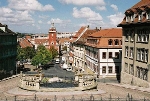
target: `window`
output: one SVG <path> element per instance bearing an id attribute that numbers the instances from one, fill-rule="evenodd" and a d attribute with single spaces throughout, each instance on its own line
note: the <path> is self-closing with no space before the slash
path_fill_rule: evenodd
<path id="1" fill-rule="evenodd" d="M 125 46 L 125 57 L 128 57 L 128 46 Z"/>
<path id="2" fill-rule="evenodd" d="M 115 58 L 118 59 L 119 59 L 119 52 L 115 52 Z"/>
<path id="3" fill-rule="evenodd" d="M 109 52 L 109 58 L 112 58 L 112 52 Z"/>
<path id="4" fill-rule="evenodd" d="M 130 50 L 130 58 L 133 58 L 133 47 L 131 47 Z"/>
<path id="5" fill-rule="evenodd" d="M 114 39 L 115 45 L 119 45 L 119 40 L 117 38 L 115 41 Z"/>
<path id="6" fill-rule="evenodd" d="M 138 21 L 141 21 L 142 20 L 142 16 L 141 12 L 138 16 Z"/>
<path id="7" fill-rule="evenodd" d="M 145 60 L 144 59 L 144 50 L 141 50 L 141 61 Z"/>
<path id="8" fill-rule="evenodd" d="M 109 68 L 108 72 L 111 73 L 112 73 L 112 66 L 108 66 L 108 70 Z"/>
<path id="9" fill-rule="evenodd" d="M 106 59 L 106 52 L 102 52 L 102 59 Z"/>
<path id="10" fill-rule="evenodd" d="M 140 60 L 140 49 L 137 49 L 137 60 Z"/>
<path id="11" fill-rule="evenodd" d="M 106 66 L 103 66 L 102 69 L 102 73 L 106 73 Z"/>
<path id="12" fill-rule="evenodd" d="M 139 30 L 138 33 L 137 38 L 137 42 L 148 42 L 149 38 L 149 35 L 147 30 L 145 29 L 141 30 Z"/>
<path id="13" fill-rule="evenodd" d="M 137 49 L 137 60 L 140 61 L 144 62 L 148 62 L 148 49 L 138 48 Z"/>
<path id="14" fill-rule="evenodd" d="M 108 45 L 113 45 L 113 40 L 111 39 L 108 40 Z"/>
<path id="15" fill-rule="evenodd" d="M 149 20 L 150 18 L 150 12 L 149 10 L 146 14 L 146 19 Z"/>
<path id="16" fill-rule="evenodd" d="M 148 62 L 148 50 L 145 50 L 145 62 Z"/>
<path id="17" fill-rule="evenodd" d="M 134 41 L 134 31 L 132 30 L 131 32 L 130 41 Z"/>

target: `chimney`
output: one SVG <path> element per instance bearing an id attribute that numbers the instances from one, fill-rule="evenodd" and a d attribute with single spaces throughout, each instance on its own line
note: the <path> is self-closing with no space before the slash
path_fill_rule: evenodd
<path id="1" fill-rule="evenodd" d="M 89 25 L 86 27 L 89 28 Z"/>
<path id="2" fill-rule="evenodd" d="M 100 31 L 102 29 L 100 26 Z"/>

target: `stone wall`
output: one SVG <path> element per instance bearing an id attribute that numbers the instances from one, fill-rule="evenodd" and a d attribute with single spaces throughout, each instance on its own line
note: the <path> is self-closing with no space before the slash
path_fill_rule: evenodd
<path id="1" fill-rule="evenodd" d="M 136 85 L 134 86 L 145 87 L 150 87 L 150 83 L 146 81 L 136 77 L 124 72 L 121 72 L 121 83 L 125 84 Z"/>

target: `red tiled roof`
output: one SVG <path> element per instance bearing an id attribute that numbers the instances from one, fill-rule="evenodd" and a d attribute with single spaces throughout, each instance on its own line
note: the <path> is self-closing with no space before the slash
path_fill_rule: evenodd
<path id="1" fill-rule="evenodd" d="M 118 25 L 119 27 L 123 25 L 133 24 L 142 23 L 149 22 L 150 23 L 149 19 L 146 19 L 146 14 L 141 14 L 143 15 L 143 19 L 140 21 L 138 21 L 138 14 L 140 14 L 140 12 L 146 11 L 150 10 L 150 0 L 142 0 L 130 8 L 125 11 L 125 13 L 126 15 L 130 14 L 128 15 L 132 14 L 136 14 L 136 16 L 132 22 L 130 21 L 126 22 L 126 16 L 125 17 L 122 22 Z"/>
<path id="2" fill-rule="evenodd" d="M 48 41 L 48 39 L 35 39 L 35 44 L 41 44 L 49 42 Z"/>
<path id="3" fill-rule="evenodd" d="M 60 44 L 66 42 L 70 42 L 70 38 L 62 38 L 58 40 L 60 41 L 59 42 Z"/>
<path id="4" fill-rule="evenodd" d="M 95 38 L 102 37 L 112 37 L 110 38 L 117 37 L 122 37 L 122 29 L 120 28 L 114 28 L 110 29 L 102 29 L 99 31 L 88 36 L 91 37 Z"/>
<path id="5" fill-rule="evenodd" d="M 76 34 L 76 35 L 72 37 L 74 38 L 78 38 L 79 35 L 85 30 L 86 26 L 82 26 Z"/>
<path id="6" fill-rule="evenodd" d="M 120 28 L 113 28 L 111 29 L 102 29 L 99 31 L 92 34 L 87 37 L 87 40 L 89 39 L 93 40 L 91 39 L 95 39 L 98 41 L 95 43 L 90 42 L 86 42 L 86 44 L 85 45 L 97 48 L 121 48 L 122 47 L 120 42 L 122 39 L 122 29 Z M 113 45 L 108 45 L 108 40 L 109 40 L 112 39 L 113 41 Z M 114 45 L 114 40 L 118 39 L 116 40 L 118 40 L 120 44 L 118 45 Z"/>
<path id="7" fill-rule="evenodd" d="M 33 47 L 33 46 L 27 39 L 23 38 L 19 43 L 19 44 L 21 47 L 22 48 L 29 47 Z"/>

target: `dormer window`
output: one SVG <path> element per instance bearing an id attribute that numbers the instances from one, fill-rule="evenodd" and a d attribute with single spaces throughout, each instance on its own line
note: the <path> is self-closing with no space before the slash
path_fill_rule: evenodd
<path id="1" fill-rule="evenodd" d="M 115 41 L 114 39 L 115 45 L 119 45 L 119 40 L 117 38 Z"/>
<path id="2" fill-rule="evenodd" d="M 113 40 L 111 39 L 108 40 L 108 45 L 113 45 Z"/>
<path id="3" fill-rule="evenodd" d="M 149 10 L 146 14 L 146 19 L 149 20 L 150 20 L 150 12 Z"/>
<path id="4" fill-rule="evenodd" d="M 128 16 L 126 14 L 126 22 L 129 22 Z"/>
<path id="5" fill-rule="evenodd" d="M 131 19 L 130 17 L 132 23 L 134 20 L 134 15 L 131 15 Z"/>
<path id="6" fill-rule="evenodd" d="M 142 20 L 142 16 L 141 12 L 138 16 L 138 21 L 141 21 Z"/>

